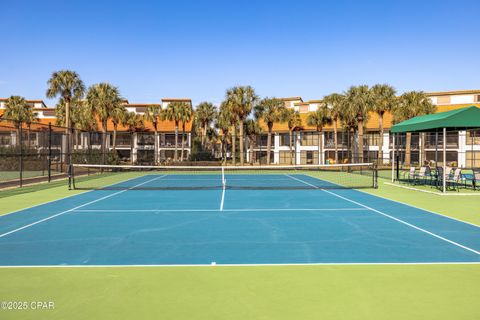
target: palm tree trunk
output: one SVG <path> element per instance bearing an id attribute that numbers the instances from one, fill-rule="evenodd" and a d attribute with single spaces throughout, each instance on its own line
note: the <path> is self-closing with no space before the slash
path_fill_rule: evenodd
<path id="1" fill-rule="evenodd" d="M 116 149 L 116 143 L 117 129 L 117 125 L 118 124 L 114 123 L 113 133 L 112 150 L 113 151 L 117 150 Z"/>
<path id="2" fill-rule="evenodd" d="M 205 142 L 207 133 L 207 123 L 205 122 L 203 130 L 202 143 L 202 148 L 206 147 L 205 146 Z"/>
<path id="3" fill-rule="evenodd" d="M 405 153 L 405 157 L 404 164 L 408 166 L 411 162 L 411 133 L 407 131 L 406 136 Z"/>
<path id="4" fill-rule="evenodd" d="M 241 165 L 245 164 L 244 163 L 244 124 L 243 120 L 239 120 L 239 127 L 240 125 L 239 132 L 239 142 L 240 162 Z"/>
<path id="5" fill-rule="evenodd" d="M 182 141 L 181 158 L 182 163 L 184 159 L 184 153 L 185 137 L 185 125 L 182 121 Z"/>
<path id="6" fill-rule="evenodd" d="M 379 114 L 379 127 L 380 131 L 379 148 L 378 158 L 380 163 L 383 163 L 383 152 L 384 136 L 383 117 L 383 113 Z"/>
<path id="7" fill-rule="evenodd" d="M 178 149 L 178 122 L 176 122 L 175 125 L 175 140 L 174 157 L 174 161 L 176 162 L 178 161 L 178 157 L 177 153 Z"/>
<path id="8" fill-rule="evenodd" d="M 363 163 L 364 159 L 364 154 L 363 156 L 364 151 L 363 136 L 363 120 L 358 122 L 358 144 L 359 162 L 362 163 Z"/>
<path id="9" fill-rule="evenodd" d="M 16 127 L 16 145 L 19 146 L 21 145 L 21 139 L 22 139 L 20 135 L 20 130 L 21 124 L 18 124 Z"/>
<path id="10" fill-rule="evenodd" d="M 267 144 L 267 164 L 268 166 L 271 162 L 271 147 L 272 129 L 273 125 L 269 123 L 268 126 Z"/>
<path id="11" fill-rule="evenodd" d="M 335 157 L 335 162 L 337 165 L 338 161 L 338 139 L 337 135 L 338 135 L 337 123 L 337 119 L 334 119 L 334 139 Z"/>
<path id="12" fill-rule="evenodd" d="M 236 129 L 234 124 L 232 134 L 232 157 L 233 165 L 237 164 L 236 163 Z"/>

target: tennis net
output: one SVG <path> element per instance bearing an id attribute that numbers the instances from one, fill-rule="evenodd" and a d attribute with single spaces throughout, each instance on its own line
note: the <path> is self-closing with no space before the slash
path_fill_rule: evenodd
<path id="1" fill-rule="evenodd" d="M 125 189 L 136 190 L 179 190 L 212 189 L 256 189 L 260 190 L 293 189 L 332 189 L 377 188 L 377 173 L 376 166 L 370 162 L 361 164 L 304 165 L 272 166 L 157 166 L 72 164 L 70 172 L 69 187 L 75 189 L 82 189 L 121 190 Z"/>

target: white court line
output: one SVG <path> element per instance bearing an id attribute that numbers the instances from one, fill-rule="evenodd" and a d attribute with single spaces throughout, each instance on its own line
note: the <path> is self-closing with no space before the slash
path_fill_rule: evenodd
<path id="1" fill-rule="evenodd" d="M 417 230 L 425 233 L 444 241 L 474 253 L 480 256 L 480 252 L 451 240 L 429 231 L 409 223 L 405 221 L 387 214 L 358 202 L 342 196 L 330 191 L 322 189 L 314 185 L 302 180 L 295 177 L 289 176 L 291 175 L 285 174 L 295 180 L 299 181 L 305 184 L 313 187 L 327 193 L 347 201 L 358 205 L 372 211 L 382 215 L 390 219 L 394 220 Z"/>
<path id="2" fill-rule="evenodd" d="M 19 231 L 49 220 L 69 212 L 75 211 L 75 210 L 83 207 L 100 201 L 109 198 L 127 191 L 158 179 L 162 178 L 164 176 L 159 176 L 155 178 L 154 178 L 124 190 L 119 191 L 109 195 L 103 197 L 83 204 L 79 206 L 73 208 L 48 217 L 29 224 L 13 230 L 2 234 L 0 234 L 0 238 L 4 237 L 8 235 Z"/>
<path id="3" fill-rule="evenodd" d="M 76 196 L 84 194 L 90 193 L 98 190 L 88 190 L 90 191 L 86 191 L 70 195 L 60 198 L 45 202 L 27 207 L 17 210 L 0 215 L 0 219 L 5 216 L 19 212 L 33 208 L 47 204 L 52 203 L 66 199 Z M 106 187 L 113 186 L 118 184 L 123 183 L 143 177 L 144 176 L 138 176 L 123 181 L 117 182 L 111 184 L 106 186 Z"/>
<path id="4" fill-rule="evenodd" d="M 119 210 L 111 209 L 102 209 L 98 210 L 92 209 L 87 209 L 73 210 L 76 212 L 111 212 L 115 213 L 116 212 L 120 213 L 125 212 L 164 212 L 216 212 L 220 211 L 231 212 L 247 212 L 278 211 L 367 211 L 368 209 L 364 208 L 355 208 L 296 208 L 263 208 L 241 209 L 177 209 L 118 209 Z"/>
<path id="5" fill-rule="evenodd" d="M 290 266 L 294 267 L 307 266 L 384 266 L 406 266 L 413 265 L 411 266 L 448 265 L 480 265 L 480 262 L 460 262 L 454 261 L 452 262 L 449 261 L 445 262 L 357 262 L 336 262 L 314 263 L 266 263 L 226 264 L 216 263 L 215 265 L 209 264 L 136 264 L 114 265 L 8 265 L 0 266 L 0 269 L 17 268 L 145 268 L 160 267 L 158 268 L 179 267 L 229 267 L 281 267 Z"/>
<path id="6" fill-rule="evenodd" d="M 224 205 L 225 193 L 226 191 L 225 184 L 222 189 L 222 195 L 220 205 L 220 211 L 224 211 Z"/>

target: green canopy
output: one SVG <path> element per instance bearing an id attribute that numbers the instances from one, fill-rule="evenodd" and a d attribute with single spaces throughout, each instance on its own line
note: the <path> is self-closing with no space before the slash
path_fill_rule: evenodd
<path id="1" fill-rule="evenodd" d="M 448 130 L 462 130 L 480 128 L 480 108 L 473 106 L 463 108 L 450 111 L 426 115 L 422 116 L 418 116 L 395 125 L 391 129 L 391 133 L 414 132 L 427 132 L 445 128 Z"/>

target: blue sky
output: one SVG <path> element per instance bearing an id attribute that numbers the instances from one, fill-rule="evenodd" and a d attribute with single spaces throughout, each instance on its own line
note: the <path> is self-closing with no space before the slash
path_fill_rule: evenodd
<path id="1" fill-rule="evenodd" d="M 21 95 L 29 99 L 44 99 L 52 106 L 56 101 L 45 99 L 46 81 L 54 70 L 69 69 L 77 71 L 87 85 L 107 81 L 119 87 L 122 94 L 132 102 L 157 102 L 163 97 L 191 97 L 195 104 L 205 100 L 220 103 L 226 89 L 235 85 L 253 85 L 260 96 L 302 96 L 304 100 L 318 99 L 329 93 L 343 91 L 351 85 L 389 83 L 399 91 L 418 90 L 430 91 L 480 88 L 480 1 L 345 1 L 247 1 L 27 1 L 1 0 L 0 5 L 0 38 L 2 42 L 0 53 L 0 96 Z"/>

